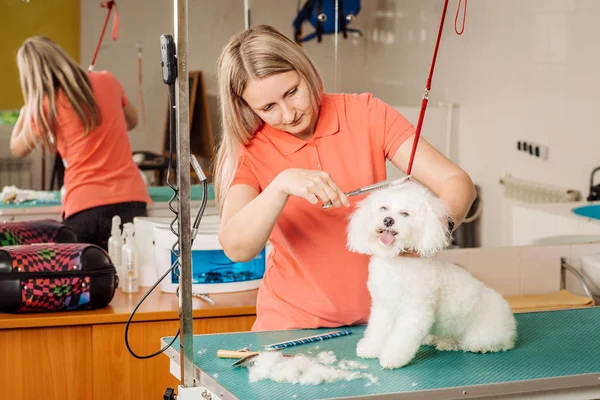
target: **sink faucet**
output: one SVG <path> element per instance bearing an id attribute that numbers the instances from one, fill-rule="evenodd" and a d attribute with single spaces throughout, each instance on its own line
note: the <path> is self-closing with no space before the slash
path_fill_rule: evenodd
<path id="1" fill-rule="evenodd" d="M 596 167 L 591 173 L 590 180 L 590 191 L 589 195 L 587 199 L 589 201 L 595 201 L 600 200 L 600 184 L 598 184 L 594 186 L 594 178 L 596 171 L 600 171 L 600 167 Z"/>

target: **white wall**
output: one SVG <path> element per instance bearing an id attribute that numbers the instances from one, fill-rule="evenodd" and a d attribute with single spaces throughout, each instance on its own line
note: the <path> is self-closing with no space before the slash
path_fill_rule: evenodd
<path id="1" fill-rule="evenodd" d="M 598 53 L 594 50 L 595 38 L 600 35 L 600 27 L 595 21 L 600 12 L 600 2 L 589 0 L 479 0 L 468 4 L 465 32 L 459 37 L 453 30 L 457 2 L 450 2 L 432 87 L 431 102 L 446 100 L 459 103 L 459 138 L 457 162 L 470 173 L 476 183 L 480 185 L 485 208 L 482 222 L 483 246 L 502 246 L 502 188 L 497 180 L 506 172 L 522 178 L 578 189 L 587 197 L 589 176 L 592 168 L 600 164 L 600 136 L 596 134 L 600 126 L 598 114 L 600 81 L 597 77 Z M 385 100 L 398 104 L 413 104 L 420 101 L 428 72 L 442 9 L 443 2 L 431 0 L 422 1 L 399 0 L 379 3 L 394 7 L 405 15 L 396 25 L 396 43 L 386 48 L 396 56 L 392 63 L 372 61 L 369 81 L 364 84 Z M 549 159 L 544 161 L 518 153 L 515 144 L 519 139 L 535 141 L 549 146 Z M 400 82 L 396 88 L 391 85 L 373 84 L 375 78 L 379 81 L 394 80 Z"/>
<path id="2" fill-rule="evenodd" d="M 455 123 L 457 127 L 454 160 L 467 170 L 481 188 L 484 205 L 482 224 L 482 246 L 502 246 L 502 188 L 498 181 L 503 174 L 510 173 L 518 177 L 579 189 L 586 197 L 590 170 L 599 163 L 600 136 L 595 132 L 600 126 L 597 71 L 599 58 L 594 41 L 600 34 L 597 18 L 600 13 L 600 2 L 593 0 L 479 0 L 468 4 L 464 35 L 456 35 L 453 27 L 457 1 L 450 2 L 430 96 L 430 108 L 442 101 L 458 103 Z M 356 23 L 366 35 L 360 39 L 339 40 L 339 90 L 349 92 L 369 91 L 395 106 L 419 106 L 429 69 L 443 2 L 438 0 L 362 0 L 363 8 Z M 110 69 L 122 81 L 129 96 L 135 101 L 137 80 L 136 42 L 142 43 L 144 52 L 143 86 L 147 115 L 145 129 L 136 129 L 131 135 L 134 148 L 158 151 L 162 145 L 167 91 L 160 75 L 159 35 L 173 32 L 173 3 L 157 0 L 131 0 L 118 3 L 121 27 L 119 40 L 113 44 L 107 30 L 96 69 Z M 222 46 L 232 34 L 243 28 L 243 0 L 189 0 L 189 70 L 202 69 L 205 73 L 209 95 L 213 104 L 216 91 L 214 67 Z M 292 36 L 291 24 L 296 12 L 296 0 L 253 0 L 252 5 L 252 24 L 269 23 Z M 94 51 L 105 15 L 98 3 L 84 1 L 82 5 L 82 60 L 86 66 Z M 305 45 L 323 75 L 328 91 L 334 91 L 334 46 L 332 37 L 325 37 L 322 43 L 310 42 Z M 549 159 L 544 161 L 518 153 L 515 144 L 518 139 L 534 141 L 550 146 Z M 383 31 L 386 43 L 380 41 Z"/>

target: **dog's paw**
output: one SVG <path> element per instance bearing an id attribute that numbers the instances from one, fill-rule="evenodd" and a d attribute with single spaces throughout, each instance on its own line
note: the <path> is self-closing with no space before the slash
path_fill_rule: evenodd
<path id="1" fill-rule="evenodd" d="M 357 345 L 356 352 L 358 357 L 365 358 L 375 358 L 379 357 L 380 348 L 380 344 L 375 341 L 366 339 L 367 338 L 362 338 Z"/>
<path id="2" fill-rule="evenodd" d="M 381 366 L 386 369 L 395 369 L 403 367 L 411 361 L 411 357 L 400 356 L 400 357 L 390 352 L 383 352 L 379 358 Z"/>
<path id="3" fill-rule="evenodd" d="M 449 338 L 438 338 L 435 344 L 435 348 L 440 351 L 455 351 L 460 349 L 460 347 L 457 341 L 453 339 Z"/>
<path id="4" fill-rule="evenodd" d="M 437 336 L 433 335 L 427 335 L 423 341 L 422 345 L 426 345 L 435 346 L 436 344 L 438 339 Z"/>
<path id="5" fill-rule="evenodd" d="M 475 353 L 501 352 L 508 351 L 514 347 L 514 342 L 493 342 L 495 343 L 479 344 L 474 345 L 472 344 L 467 346 L 463 346 L 463 350 Z"/>

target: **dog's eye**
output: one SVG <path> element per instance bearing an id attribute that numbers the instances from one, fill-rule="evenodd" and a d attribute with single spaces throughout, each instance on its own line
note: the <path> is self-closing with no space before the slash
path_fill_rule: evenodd
<path id="1" fill-rule="evenodd" d="M 382 211 L 386 211 L 389 209 L 385 206 L 381 206 L 379 210 Z"/>
<path id="2" fill-rule="evenodd" d="M 399 214 L 403 217 L 408 217 L 409 215 L 409 213 L 405 212 L 400 212 Z"/>

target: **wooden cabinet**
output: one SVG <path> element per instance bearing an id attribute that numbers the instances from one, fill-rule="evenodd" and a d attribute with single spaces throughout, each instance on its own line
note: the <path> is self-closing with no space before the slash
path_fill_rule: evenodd
<path id="1" fill-rule="evenodd" d="M 0 314 L 0 363 L 2 369 L 0 384 L 12 399 L 77 400 L 124 399 L 160 399 L 167 387 L 177 388 L 178 382 L 169 372 L 169 359 L 163 355 L 147 359 L 137 359 L 128 352 L 124 339 L 125 327 L 131 311 L 143 293 L 128 295 L 118 290 L 113 301 L 106 309 L 92 311 L 23 315 Z M 154 291 L 136 313 L 129 329 L 129 343 L 133 351 L 140 356 L 150 354 L 160 350 L 160 338 L 175 335 L 179 327 L 176 296 Z M 249 331 L 255 319 L 256 290 L 239 293 L 212 295 L 217 305 L 213 306 L 194 298 L 194 334 Z"/>
<path id="2" fill-rule="evenodd" d="M 0 330 L 0 363 L 2 370 L 0 380 L 3 390 L 10 398 L 19 399 L 62 399 L 67 400 L 90 399 L 92 394 L 92 326 L 76 326 L 68 328 L 54 327 L 39 329 L 18 329 Z"/>

